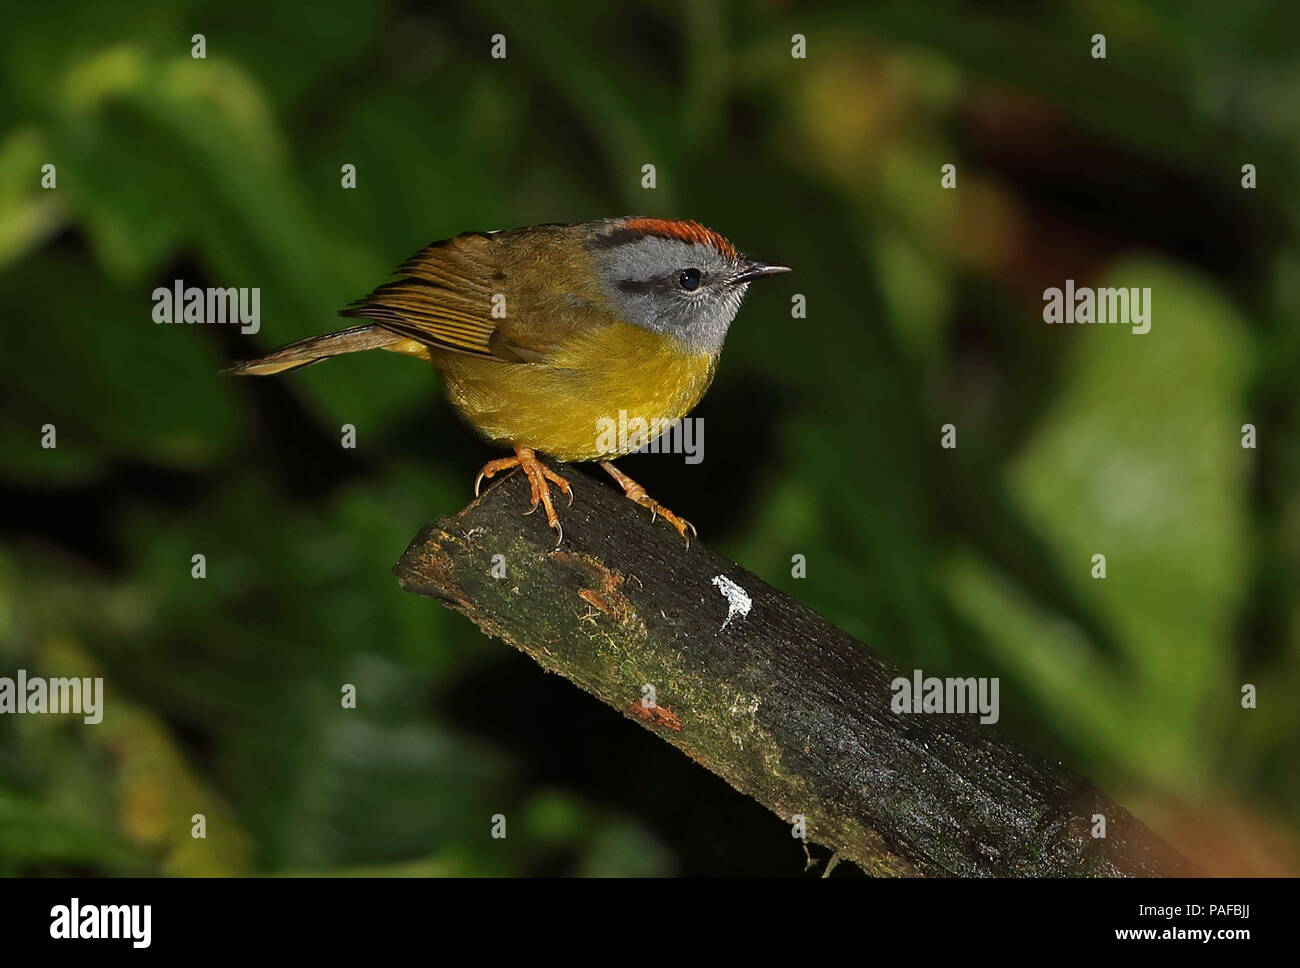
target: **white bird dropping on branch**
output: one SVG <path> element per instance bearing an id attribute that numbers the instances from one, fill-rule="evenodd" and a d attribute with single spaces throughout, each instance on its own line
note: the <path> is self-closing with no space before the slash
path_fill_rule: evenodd
<path id="1" fill-rule="evenodd" d="M 725 629 L 734 617 L 738 615 L 743 619 L 748 615 L 752 602 L 745 590 L 727 577 L 720 575 L 713 578 L 712 582 L 727 600 L 728 604 L 728 613 L 720 628 Z"/>

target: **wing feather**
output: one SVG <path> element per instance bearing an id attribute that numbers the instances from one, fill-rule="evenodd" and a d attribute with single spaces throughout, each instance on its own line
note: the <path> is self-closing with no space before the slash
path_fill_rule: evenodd
<path id="1" fill-rule="evenodd" d="M 514 363 L 547 363 L 578 333 L 609 324 L 608 313 L 600 308 L 600 292 L 587 263 L 571 258 L 574 241 L 567 233 L 571 227 L 546 225 L 497 233 L 469 233 L 425 247 L 395 270 L 400 279 L 381 286 L 340 313 L 344 316 L 365 318 L 387 330 L 432 348 Z M 493 316 L 494 296 L 506 297 L 506 315 Z"/>
<path id="2" fill-rule="evenodd" d="M 494 292 L 489 281 L 504 279 L 498 250 L 490 235 L 470 233 L 425 247 L 399 267 L 396 273 L 407 278 L 382 285 L 341 312 L 343 316 L 369 319 L 388 330 L 435 348 L 490 358 L 503 358 L 493 350 L 492 341 L 499 321 L 492 314 Z"/>

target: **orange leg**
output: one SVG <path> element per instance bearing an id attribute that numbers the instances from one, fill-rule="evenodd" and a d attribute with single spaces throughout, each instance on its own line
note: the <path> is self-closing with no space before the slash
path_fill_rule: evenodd
<path id="1" fill-rule="evenodd" d="M 649 496 L 643 487 L 615 467 L 612 462 L 604 461 L 599 464 L 623 489 L 627 498 L 652 511 L 652 522 L 656 516 L 662 517 L 675 528 L 686 541 L 688 548 L 691 535 L 697 535 L 695 527 L 689 522 L 672 512 Z M 690 535 L 686 534 L 689 528 Z"/>
<path id="2" fill-rule="evenodd" d="M 536 510 L 539 504 L 544 508 L 548 526 L 557 531 L 557 548 L 563 537 L 563 530 L 553 506 L 548 482 L 553 483 L 568 497 L 570 507 L 573 501 L 572 489 L 568 481 L 540 461 L 532 449 L 524 447 L 516 447 L 516 456 L 493 460 L 484 466 L 475 481 L 475 493 L 477 497 L 483 479 L 492 477 L 499 472 L 517 468 L 522 470 L 528 478 L 531 492 L 531 506 L 527 514 Z"/>

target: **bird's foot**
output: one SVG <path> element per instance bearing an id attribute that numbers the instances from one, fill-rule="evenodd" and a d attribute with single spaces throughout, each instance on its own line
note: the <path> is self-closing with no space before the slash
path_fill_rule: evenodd
<path id="1" fill-rule="evenodd" d="M 612 462 L 604 461 L 600 465 L 622 488 L 627 498 L 652 511 L 652 521 L 657 517 L 661 517 L 674 527 L 685 540 L 688 548 L 691 536 L 698 536 L 695 527 L 688 521 L 680 517 L 650 497 L 644 488 L 614 466 Z"/>
<path id="2" fill-rule="evenodd" d="M 517 447 L 515 456 L 493 460 L 482 468 L 475 482 L 475 494 L 477 498 L 483 480 L 503 471 L 517 468 L 523 471 L 529 480 L 531 495 L 531 508 L 524 514 L 531 514 L 540 504 L 544 509 L 548 526 L 557 532 L 556 548 L 562 542 L 563 530 L 552 503 L 549 482 L 555 484 L 568 498 L 569 507 L 573 502 L 572 487 L 565 478 L 541 462 L 531 448 Z"/>

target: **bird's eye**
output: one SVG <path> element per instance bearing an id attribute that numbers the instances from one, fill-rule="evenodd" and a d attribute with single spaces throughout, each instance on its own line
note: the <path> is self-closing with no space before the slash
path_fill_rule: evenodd
<path id="1" fill-rule="evenodd" d="M 690 292 L 694 291 L 699 287 L 701 280 L 701 272 L 696 268 L 688 268 L 680 271 L 678 275 L 678 283 L 683 290 Z"/>

